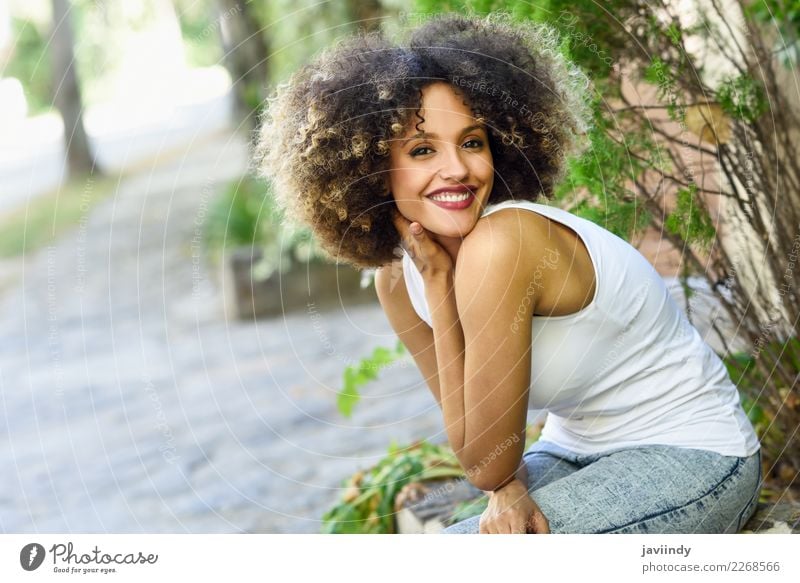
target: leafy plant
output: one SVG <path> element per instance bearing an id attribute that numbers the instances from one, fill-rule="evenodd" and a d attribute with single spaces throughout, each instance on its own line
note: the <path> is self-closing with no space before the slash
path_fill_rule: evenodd
<path id="1" fill-rule="evenodd" d="M 262 260 L 254 267 L 254 278 L 265 279 L 276 270 L 287 272 L 295 262 L 307 263 L 321 260 L 323 256 L 308 230 L 286 226 L 276 206 L 268 184 L 264 181 L 252 176 L 246 176 L 231 183 L 211 204 L 205 224 L 204 236 L 206 251 L 212 261 L 218 261 L 225 251 L 241 246 L 257 246 L 263 250 Z"/>
<path id="2" fill-rule="evenodd" d="M 219 43 L 220 29 L 223 20 L 227 15 L 214 14 L 214 5 L 212 0 L 177 0 L 174 2 L 180 28 L 187 65 L 195 67 L 204 67 L 217 64 L 222 57 L 222 48 Z"/>
<path id="3" fill-rule="evenodd" d="M 388 534 L 396 532 L 394 501 L 401 489 L 410 482 L 455 477 L 462 477 L 464 473 L 451 449 L 445 445 L 435 445 L 422 440 L 401 448 L 394 441 L 389 446 L 388 455 L 368 470 L 358 472 L 342 483 L 345 490 L 339 503 L 323 515 L 322 534 Z"/>
<path id="4" fill-rule="evenodd" d="M 362 359 L 356 366 L 351 365 L 346 368 L 343 374 L 343 389 L 338 393 L 337 406 L 340 412 L 346 417 L 350 417 L 354 406 L 360 399 L 360 388 L 371 381 L 377 379 L 379 371 L 402 357 L 406 352 L 405 347 L 399 339 L 394 349 L 379 347 L 375 348 L 371 355 Z"/>
<path id="5" fill-rule="evenodd" d="M 677 208 L 669 214 L 664 224 L 667 229 L 674 234 L 680 235 L 686 242 L 697 243 L 698 247 L 707 249 L 713 242 L 716 235 L 712 220 L 702 206 L 699 205 L 696 199 L 697 193 L 697 188 L 695 184 L 690 184 L 689 188 L 682 188 L 677 191 Z"/>
<path id="6" fill-rule="evenodd" d="M 378 534 L 395 532 L 394 505 L 397 494 L 409 483 L 449 478 L 459 478 L 466 479 L 466 475 L 449 444 L 436 445 L 420 439 L 404 449 L 393 443 L 389 446 L 388 455 L 368 470 L 357 472 L 342 483 L 345 490 L 340 501 L 323 516 L 323 533 L 351 533 Z M 458 504 L 448 522 L 453 523 L 481 513 L 485 509 L 488 498 L 483 494 L 472 500 Z M 540 437 L 541 423 L 526 426 L 525 451 Z"/>
<path id="7" fill-rule="evenodd" d="M 11 18 L 11 36 L 13 40 L 11 57 L 1 76 L 18 78 L 25 88 L 25 95 L 28 106 L 29 114 L 38 114 L 49 110 L 52 106 L 51 62 L 47 50 L 47 31 L 40 30 L 40 25 L 32 21 Z"/>
<path id="8" fill-rule="evenodd" d="M 800 337 L 794 336 L 785 341 L 766 341 L 756 346 L 757 353 L 734 353 L 723 360 L 732 379 L 739 389 L 743 407 L 755 429 L 767 456 L 765 460 L 773 477 L 780 483 L 792 484 L 797 478 L 797 473 L 790 458 L 772 457 L 768 455 L 770 451 L 780 451 L 797 452 L 800 448 L 800 436 L 797 429 L 800 416 L 800 399 L 791 386 L 779 386 L 774 390 L 765 390 L 775 380 L 769 375 L 765 375 L 756 365 L 760 352 L 769 353 L 774 361 L 790 375 L 800 376 Z"/>
<path id="9" fill-rule="evenodd" d="M 748 122 L 754 122 L 767 110 L 769 105 L 764 96 L 763 90 L 753 78 L 744 75 L 725 78 L 718 89 L 717 94 L 720 104 L 724 112 L 730 116 Z"/>
<path id="10" fill-rule="evenodd" d="M 262 243 L 270 231 L 264 227 L 264 222 L 275 223 L 274 208 L 270 203 L 271 199 L 266 185 L 262 180 L 246 177 L 230 183 L 220 196 L 215 199 L 210 209 L 206 227 L 206 242 L 209 249 L 215 251 L 221 250 L 225 247 L 232 247 L 242 245 L 253 245 Z"/>
<path id="11" fill-rule="evenodd" d="M 779 34 L 776 35 L 773 51 L 777 54 L 785 67 L 790 68 L 796 66 L 800 60 L 800 49 L 798 42 L 800 35 L 800 0 L 760 0 L 745 4 L 745 13 L 763 24 L 776 28 Z"/>

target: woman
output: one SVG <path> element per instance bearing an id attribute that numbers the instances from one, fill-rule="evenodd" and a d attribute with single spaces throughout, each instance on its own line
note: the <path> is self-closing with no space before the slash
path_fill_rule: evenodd
<path id="1" fill-rule="evenodd" d="M 589 110 L 585 78 L 559 55 L 558 40 L 546 26 L 514 24 L 505 13 L 484 18 L 450 15 L 432 19 L 413 31 L 407 42 L 395 46 L 377 35 L 360 35 L 329 49 L 280 88 L 268 107 L 259 138 L 260 165 L 290 216 L 310 225 L 329 254 L 360 267 L 377 267 L 376 291 L 391 325 L 415 359 L 443 413 L 447 437 L 471 482 L 490 496 L 486 512 L 445 530 L 454 533 L 736 532 L 744 525 L 757 504 L 760 478 L 760 446 L 723 365 L 678 308 L 658 274 L 631 245 L 602 228 L 563 210 L 534 201 L 549 197 L 563 173 L 565 157 L 580 150 Z M 524 432 L 528 407 L 549 411 L 540 440 L 524 453 Z"/>

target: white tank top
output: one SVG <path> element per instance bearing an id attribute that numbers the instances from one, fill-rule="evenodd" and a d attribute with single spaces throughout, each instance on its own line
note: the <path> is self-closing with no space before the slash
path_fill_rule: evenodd
<path id="1" fill-rule="evenodd" d="M 525 201 L 506 201 L 486 207 L 482 216 L 509 207 L 528 209 L 571 228 L 582 240 L 591 257 L 596 277 L 595 294 L 590 304 L 578 312 L 564 316 L 532 316 L 532 354 L 529 408 L 548 411 L 541 437 L 583 455 L 640 444 L 660 444 L 714 451 L 724 455 L 747 457 L 759 449 L 759 441 L 739 401 L 739 395 L 723 363 L 681 311 L 660 275 L 633 246 L 600 226 L 556 207 Z M 410 300 L 419 317 L 432 327 L 429 310 L 425 299 L 423 278 L 407 254 L 403 254 L 403 269 Z"/>

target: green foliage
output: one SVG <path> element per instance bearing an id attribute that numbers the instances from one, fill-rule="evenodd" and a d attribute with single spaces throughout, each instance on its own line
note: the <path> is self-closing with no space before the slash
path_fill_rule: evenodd
<path id="1" fill-rule="evenodd" d="M 727 78 L 722 82 L 717 92 L 717 98 L 724 112 L 733 118 L 737 118 L 749 123 L 755 122 L 768 108 L 768 103 L 760 86 L 750 77 L 742 75 Z"/>
<path id="2" fill-rule="evenodd" d="M 219 18 L 213 18 L 215 3 L 211 0 L 175 0 L 175 6 L 181 31 L 187 65 L 191 67 L 204 67 L 216 64 L 222 59 L 222 50 L 220 42 Z"/>
<path id="3" fill-rule="evenodd" d="M 260 263 L 254 267 L 254 276 L 263 280 L 277 270 L 287 272 L 295 262 L 304 263 L 320 261 L 324 258 L 309 230 L 287 226 L 276 206 L 271 192 L 267 183 L 252 176 L 247 176 L 233 182 L 211 203 L 204 226 L 204 241 L 206 253 L 212 261 L 218 261 L 225 250 L 241 246 L 257 246 L 263 249 L 263 257 Z"/>
<path id="4" fill-rule="evenodd" d="M 502 11 L 509 13 L 517 21 L 526 21 L 547 22 L 559 31 L 563 40 L 562 49 L 565 55 L 579 64 L 597 80 L 608 76 L 613 65 L 613 59 L 603 46 L 609 44 L 618 45 L 617 40 L 611 41 L 608 28 L 604 21 L 605 9 L 601 3 L 582 3 L 579 8 L 581 17 L 576 16 L 577 9 L 575 2 L 560 0 L 546 0 L 534 2 L 524 2 L 517 0 L 414 0 L 412 10 L 418 13 L 441 13 L 454 12 L 484 15 L 491 12 Z"/>
<path id="5" fill-rule="evenodd" d="M 778 355 L 781 366 L 785 367 L 794 375 L 800 374 L 800 337 L 795 336 L 783 341 L 775 340 L 767 342 L 757 343 L 754 353 L 736 353 L 726 356 L 723 361 L 733 382 L 737 385 L 741 394 L 742 405 L 763 444 L 768 447 L 769 451 L 781 451 L 790 444 L 793 435 L 786 435 L 790 431 L 796 433 L 796 420 L 800 419 L 800 404 L 795 387 L 780 387 L 775 391 L 764 390 L 773 382 L 756 366 L 756 360 L 763 355 Z M 781 423 L 779 419 L 790 419 L 793 413 L 795 422 Z M 774 450 L 770 443 L 779 449 Z"/>
<path id="6" fill-rule="evenodd" d="M 38 29 L 38 25 L 31 21 L 11 18 L 12 57 L 0 76 L 17 78 L 23 85 L 30 114 L 38 114 L 50 109 L 52 105 L 51 63 L 47 49 L 47 32 Z"/>
<path id="7" fill-rule="evenodd" d="M 124 45 L 119 40 L 118 36 L 122 31 L 139 30 L 146 24 L 148 17 L 152 18 L 155 14 L 148 2 L 141 3 L 132 10 L 128 11 L 119 3 L 98 2 L 94 0 L 74 0 L 71 14 L 75 41 L 74 46 L 75 65 L 80 83 L 83 103 L 89 105 L 108 100 L 112 96 L 113 85 L 108 82 L 119 68 L 124 56 Z"/>
<path id="8" fill-rule="evenodd" d="M 800 26 L 800 0 L 759 0 L 746 5 L 746 11 L 761 22 L 770 22 L 774 19 L 778 23 L 784 26 L 787 31 L 793 25 L 796 31 Z"/>
<path id="9" fill-rule="evenodd" d="M 644 133 L 631 132 L 625 135 L 626 142 L 616 142 L 609 134 L 610 124 L 598 111 L 595 124 L 588 134 L 590 146 L 580 158 L 568 160 L 567 177 L 556 190 L 556 198 L 562 200 L 584 188 L 593 198 L 583 200 L 570 211 L 575 214 L 601 225 L 618 236 L 627 240 L 651 224 L 651 215 L 641 204 L 628 187 L 629 180 L 644 171 L 647 162 L 631 154 L 641 151 L 642 157 L 649 155 L 650 149 L 656 150 Z"/>
<path id="10" fill-rule="evenodd" d="M 712 220 L 703 207 L 699 205 L 696 199 L 698 189 L 695 184 L 690 184 L 688 188 L 680 188 L 677 193 L 677 205 L 675 210 L 669 214 L 665 222 L 665 228 L 669 231 L 680 236 L 689 244 L 696 244 L 700 247 L 706 249 L 713 243 L 716 233 Z"/>
<path id="11" fill-rule="evenodd" d="M 777 28 L 780 33 L 776 39 L 773 50 L 781 59 L 786 68 L 796 67 L 800 61 L 800 46 L 798 42 L 800 38 L 800 0 L 758 0 L 745 4 L 745 10 L 746 14 L 761 24 Z"/>
<path id="12" fill-rule="evenodd" d="M 323 516 L 323 533 L 366 533 L 375 534 L 395 532 L 394 510 L 393 506 L 398 493 L 407 483 L 450 478 L 466 479 L 466 475 L 449 444 L 435 445 L 422 440 L 416 442 L 405 448 L 400 448 L 393 441 L 389 448 L 388 455 L 368 470 L 358 472 L 342 483 L 345 490 L 339 502 Z M 482 513 L 489 499 L 484 494 L 475 499 L 458 505 L 449 522 L 452 523 Z M 540 437 L 541 425 L 530 424 L 526 428 L 525 451 Z"/>
<path id="13" fill-rule="evenodd" d="M 363 358 L 357 366 L 348 365 L 343 374 L 343 387 L 337 397 L 337 407 L 343 416 L 350 417 L 355 404 L 360 400 L 360 388 L 371 381 L 377 379 L 379 371 L 403 356 L 406 352 L 405 346 L 398 340 L 394 350 L 383 347 L 377 347 L 370 356 Z"/>
<path id="14" fill-rule="evenodd" d="M 656 86 L 658 99 L 666 102 L 667 111 L 670 118 L 674 121 L 683 121 L 685 113 L 685 109 L 684 105 L 679 103 L 677 98 L 678 92 L 677 83 L 677 79 L 680 74 L 680 70 L 676 70 L 669 66 L 656 55 L 645 69 L 643 75 L 644 80 Z"/>
<path id="15" fill-rule="evenodd" d="M 645 209 L 634 199 L 628 201 L 609 199 L 603 207 L 596 205 L 587 200 L 583 200 L 569 211 L 574 214 L 602 226 L 619 237 L 625 240 L 631 239 L 635 233 L 639 232 L 650 224 L 650 213 Z"/>
<path id="16" fill-rule="evenodd" d="M 284 80 L 321 50 L 331 45 L 342 37 L 352 34 L 355 30 L 356 24 L 350 17 L 349 10 L 350 2 L 320 2 L 316 0 L 274 0 L 270 2 L 252 2 L 262 30 L 269 40 L 269 45 L 276 48 L 270 55 L 269 65 L 270 83 L 275 84 Z"/>
<path id="17" fill-rule="evenodd" d="M 664 61 L 657 56 L 654 56 L 643 72 L 643 79 L 653 85 L 660 86 L 670 87 L 674 85 L 674 80 L 671 75 L 668 67 Z"/>
<path id="18" fill-rule="evenodd" d="M 681 46 L 683 41 L 681 28 L 677 24 L 673 22 L 668 25 L 665 31 L 666 34 L 670 39 L 674 46 Z"/>
<path id="19" fill-rule="evenodd" d="M 265 241 L 268 231 L 263 224 L 276 222 L 275 210 L 271 203 L 272 199 L 264 182 L 250 177 L 246 177 L 229 184 L 222 194 L 214 200 L 209 210 L 208 219 L 205 224 L 206 230 L 206 243 L 209 249 L 214 250 L 245 245 L 257 245 Z"/>
<path id="20" fill-rule="evenodd" d="M 538 10 L 530 16 L 534 21 L 546 22 L 557 29 L 569 47 L 566 56 L 579 65 L 597 83 L 608 77 L 612 70 L 616 59 L 612 53 L 617 45 L 617 41 L 609 34 L 610 30 L 606 23 L 604 8 L 601 3 L 589 3 L 579 4 L 558 0 L 550 0 L 537 4 Z"/>
<path id="21" fill-rule="evenodd" d="M 341 501 L 323 515 L 322 534 L 387 534 L 396 532 L 394 516 L 394 501 L 400 490 L 409 482 L 444 478 L 463 477 L 464 473 L 456 457 L 448 446 L 431 444 L 423 440 L 401 449 L 394 441 L 390 444 L 387 456 L 365 472 L 358 472 L 342 484 L 345 489 Z"/>

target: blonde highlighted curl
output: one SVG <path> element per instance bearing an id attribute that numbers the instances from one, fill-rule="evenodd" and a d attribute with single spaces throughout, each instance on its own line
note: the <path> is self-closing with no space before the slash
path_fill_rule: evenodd
<path id="1" fill-rule="evenodd" d="M 437 81 L 448 81 L 472 110 L 474 116 L 486 122 L 496 174 L 489 204 L 511 199 L 530 200 L 552 196 L 555 185 L 563 177 L 566 156 L 581 152 L 590 116 L 588 79 L 559 53 L 557 33 L 547 25 L 515 22 L 507 13 L 499 12 L 484 17 L 455 14 L 436 15 L 406 34 L 407 39 L 393 44 L 380 33 L 362 33 L 339 42 L 294 73 L 270 98 L 260 123 L 255 156 L 256 172 L 272 181 L 276 200 L 288 219 L 311 227 L 321 246 L 332 258 L 364 269 L 391 263 L 400 239 L 391 219 L 395 204 L 388 188 L 389 142 L 425 120 L 420 116 L 422 87 Z"/>

